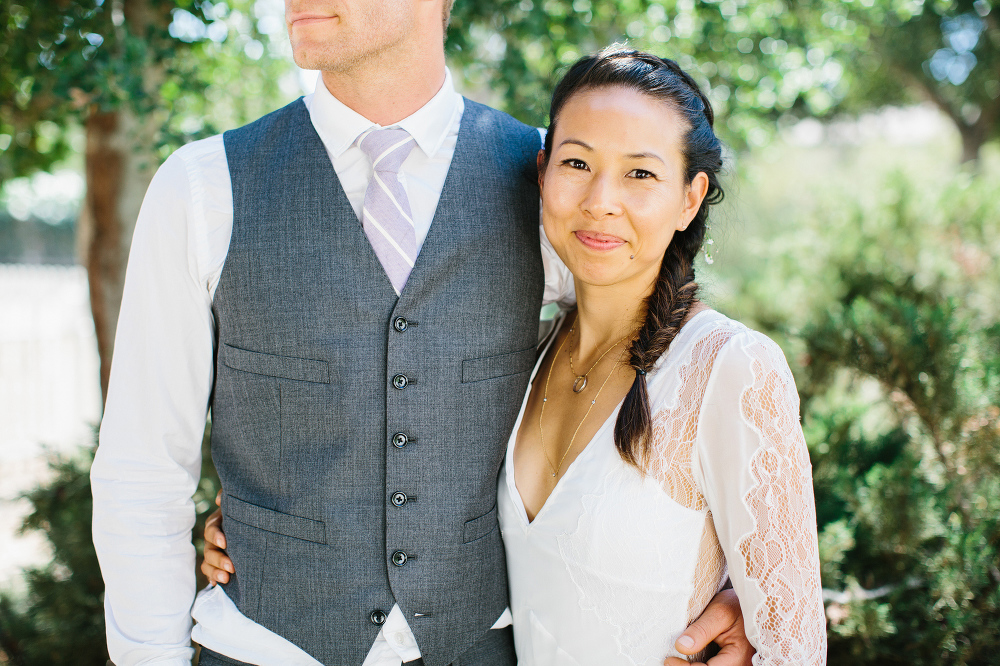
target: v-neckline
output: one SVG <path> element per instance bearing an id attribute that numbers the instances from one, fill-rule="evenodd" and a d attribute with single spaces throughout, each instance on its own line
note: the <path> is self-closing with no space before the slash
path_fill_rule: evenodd
<path id="1" fill-rule="evenodd" d="M 529 379 L 529 387 L 526 392 L 508 444 L 505 462 L 508 490 L 519 514 L 525 529 L 529 529 L 535 525 L 564 485 L 563 481 L 572 474 L 578 462 L 594 455 L 592 445 L 605 431 L 617 416 L 624 401 L 624 396 L 619 402 L 580 452 L 567 468 L 532 519 L 528 518 L 523 499 L 517 486 L 514 462 L 514 451 L 517 445 L 518 434 L 521 426 L 533 383 L 549 351 L 566 321 L 570 311 L 566 311 L 561 314 L 548 337 Z M 693 322 L 697 319 L 704 319 L 703 314 L 717 312 L 709 307 L 694 315 L 686 322 L 672 342 L 671 347 L 686 333 L 690 334 L 694 329 Z M 658 371 L 668 364 L 670 351 L 669 347 L 654 366 L 654 371 Z"/>
<path id="2" fill-rule="evenodd" d="M 578 462 L 588 457 L 592 448 L 591 444 L 602 434 L 617 415 L 624 401 L 623 397 L 580 452 L 567 467 L 565 472 L 558 480 L 533 518 L 529 520 L 523 499 L 517 486 L 514 462 L 514 451 L 518 444 L 518 435 L 534 380 L 550 349 L 566 321 L 569 312 L 564 312 L 556 323 L 536 363 L 529 380 L 529 387 L 525 394 L 520 411 L 511 435 L 511 443 L 508 447 L 506 461 L 509 492 L 514 500 L 524 526 L 530 529 L 546 511 L 552 500 L 564 485 L 564 480 L 572 474 Z"/>

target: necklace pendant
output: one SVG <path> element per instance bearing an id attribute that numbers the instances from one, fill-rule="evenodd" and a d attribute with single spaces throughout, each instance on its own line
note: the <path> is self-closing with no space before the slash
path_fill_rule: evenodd
<path id="1" fill-rule="evenodd" d="M 574 382 L 573 386 L 573 390 L 575 393 L 579 393 L 583 391 L 587 384 L 587 375 L 583 375 L 581 376 L 577 376 Z"/>

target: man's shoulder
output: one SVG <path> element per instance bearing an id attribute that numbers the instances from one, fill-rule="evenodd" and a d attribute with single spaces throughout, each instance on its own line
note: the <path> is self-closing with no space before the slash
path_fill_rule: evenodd
<path id="1" fill-rule="evenodd" d="M 172 153 L 167 161 L 179 162 L 188 167 L 204 168 L 212 165 L 220 158 L 224 160 L 223 134 L 217 134 L 212 136 L 185 144 Z"/>
<path id="2" fill-rule="evenodd" d="M 308 113 L 302 97 L 255 120 L 240 127 L 224 132 L 223 137 L 227 143 L 234 137 L 241 135 L 247 137 L 257 136 L 265 134 L 282 125 L 299 120 L 303 117 L 308 118 Z"/>
<path id="3" fill-rule="evenodd" d="M 251 136 L 265 133 L 300 110 L 296 105 L 301 105 L 301 97 L 293 102 L 240 127 L 186 144 L 175 151 L 168 160 L 183 163 L 188 170 L 195 169 L 201 170 L 210 169 L 226 162 L 227 145 L 233 137 L 238 135 Z"/>
<path id="4" fill-rule="evenodd" d="M 538 129 L 522 122 L 505 112 L 475 101 L 465 98 L 466 117 L 478 124 L 489 125 L 502 135 L 523 140 L 536 145 L 539 141 Z"/>

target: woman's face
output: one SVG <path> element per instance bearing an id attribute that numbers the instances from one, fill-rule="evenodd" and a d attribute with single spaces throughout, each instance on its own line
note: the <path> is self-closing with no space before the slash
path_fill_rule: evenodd
<path id="1" fill-rule="evenodd" d="M 542 218 L 546 234 L 579 283 L 602 286 L 634 281 L 645 289 L 654 285 L 664 253 L 676 231 L 685 229 L 699 209 L 708 187 L 707 177 L 701 173 L 688 185 L 685 179 L 681 140 L 687 127 L 680 114 L 664 102 L 627 88 L 611 87 L 577 92 L 566 102 L 558 117 L 549 160 L 542 170 L 543 155 L 539 153 L 540 182 L 543 206 Z"/>

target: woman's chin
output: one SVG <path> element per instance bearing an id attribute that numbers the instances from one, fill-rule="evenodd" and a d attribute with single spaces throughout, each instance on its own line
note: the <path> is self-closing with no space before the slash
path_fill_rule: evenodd
<path id="1" fill-rule="evenodd" d="M 569 267 L 577 283 L 586 285 L 592 288 L 611 288 L 626 282 L 632 276 L 620 267 L 602 266 L 588 266 L 576 270 L 572 267 Z"/>

